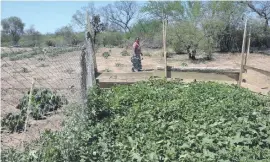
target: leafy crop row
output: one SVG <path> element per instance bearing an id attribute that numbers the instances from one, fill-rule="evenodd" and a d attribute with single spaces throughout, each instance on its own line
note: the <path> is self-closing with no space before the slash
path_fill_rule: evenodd
<path id="1" fill-rule="evenodd" d="M 31 149 L 31 147 L 27 148 L 25 152 L 20 153 L 10 150 L 5 152 L 2 157 L 3 161 L 13 160 L 28 161 L 41 161 L 45 162 L 54 161 L 94 161 L 98 162 L 113 161 L 123 162 L 132 161 L 152 162 L 181 161 L 194 162 L 203 161 L 270 161 L 270 99 L 266 97 L 257 95 L 247 90 L 231 85 L 226 85 L 210 82 L 205 83 L 201 82 L 186 84 L 177 82 L 155 81 L 151 81 L 146 82 L 142 82 L 129 86 L 117 86 L 109 90 L 103 90 L 96 87 L 91 90 L 89 94 L 89 98 L 87 107 L 73 106 L 68 114 L 68 120 L 64 123 L 65 127 L 63 131 L 54 133 L 50 132 L 46 132 L 38 143 L 42 143 L 42 146 L 36 150 Z"/>

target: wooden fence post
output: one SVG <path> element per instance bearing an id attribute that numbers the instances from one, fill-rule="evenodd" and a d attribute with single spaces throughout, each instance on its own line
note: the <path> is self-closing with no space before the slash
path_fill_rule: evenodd
<path id="1" fill-rule="evenodd" d="M 32 104 L 33 92 L 35 85 L 36 78 L 32 78 L 32 82 L 29 95 L 28 98 L 29 96 L 28 101 L 28 105 L 26 111 L 26 116 L 24 128 L 24 133 L 26 133 L 27 129 L 27 125 L 29 118 L 30 110 L 32 105 L 30 104 Z M 26 134 L 24 134 L 24 139 L 22 143 L 24 148 L 24 143 L 26 138 Z"/>
<path id="2" fill-rule="evenodd" d="M 90 17 L 88 12 L 86 13 L 87 15 L 87 26 L 89 33 L 90 31 L 91 39 L 91 48 L 92 46 L 91 51 L 92 55 L 93 63 L 95 73 L 96 75 L 98 70 L 97 70 L 96 55 L 94 40 L 93 34 L 94 36 L 94 30 L 92 25 L 90 21 Z"/>
<path id="3" fill-rule="evenodd" d="M 81 71 L 81 93 L 84 106 L 85 105 L 87 101 L 87 93 L 88 89 L 96 85 L 96 77 L 97 67 L 96 63 L 94 47 L 94 43 L 92 35 L 93 31 L 92 26 L 91 26 L 88 12 L 86 12 L 86 21 L 87 23 L 85 35 L 85 42 L 84 46 L 82 50 L 80 61 Z"/>
<path id="4" fill-rule="evenodd" d="M 163 53 L 164 59 L 164 65 L 165 63 L 164 68 L 165 72 L 165 76 L 167 79 L 167 58 L 166 43 L 166 32 L 167 28 L 166 30 L 167 26 L 166 28 L 167 23 L 164 12 L 162 10 L 162 17 L 163 31 L 163 51 L 164 55 Z"/>
<path id="5" fill-rule="evenodd" d="M 92 87 L 96 84 L 95 71 L 94 51 L 93 38 L 91 34 L 92 33 L 91 29 L 92 30 L 91 26 L 88 11 L 87 14 L 87 28 L 85 36 L 86 50 L 86 58 L 87 76 L 87 89 L 88 87 Z"/>
<path id="6" fill-rule="evenodd" d="M 244 68 L 243 69 L 244 59 L 245 46 L 246 40 L 246 32 L 247 20 L 246 18 L 245 24 L 243 38 L 242 46 L 241 59 L 240 71 L 238 83 L 239 88 L 241 85 L 242 80 L 242 76 Z"/>
<path id="7" fill-rule="evenodd" d="M 251 33 L 251 29 L 249 29 L 248 40 L 247 48 L 247 52 L 245 56 L 245 61 L 244 65 L 247 65 L 247 60 L 250 53 L 250 47 Z"/>

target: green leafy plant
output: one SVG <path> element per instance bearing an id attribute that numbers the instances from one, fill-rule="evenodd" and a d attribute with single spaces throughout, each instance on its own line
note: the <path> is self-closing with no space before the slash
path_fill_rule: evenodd
<path id="1" fill-rule="evenodd" d="M 30 106 L 29 108 L 30 116 L 37 120 L 38 119 L 44 118 L 47 114 L 49 112 L 54 111 L 66 104 L 68 103 L 68 102 L 64 96 L 60 96 L 47 89 L 34 89 L 33 92 Z M 19 131 L 23 129 L 23 122 L 24 124 L 26 118 L 29 100 L 29 96 L 30 92 L 29 92 L 23 96 L 24 97 L 20 99 L 20 103 L 17 106 L 18 109 L 20 109 L 20 113 L 16 114 L 11 113 L 4 117 L 1 122 L 3 127 L 8 130 L 12 132 L 15 131 Z"/>
<path id="2" fill-rule="evenodd" d="M 110 53 L 109 52 L 105 52 L 101 55 L 106 59 L 110 56 Z"/>
<path id="3" fill-rule="evenodd" d="M 52 41 L 50 40 L 48 40 L 45 42 L 48 47 L 55 47 L 56 44 Z"/>
<path id="4" fill-rule="evenodd" d="M 118 67 L 123 67 L 125 65 L 121 63 L 115 63 L 115 66 Z"/>
<path id="5" fill-rule="evenodd" d="M 36 144 L 43 144 L 38 147 L 32 148 L 28 148 L 23 152 L 16 152 L 11 150 L 3 151 L 2 156 L 2 161 L 17 161 L 23 159 L 23 161 L 95 161 L 99 162 L 104 161 L 187 161 L 191 162 L 212 161 L 270 161 L 270 129 L 269 125 L 270 121 L 269 97 L 258 95 L 246 89 L 240 88 L 234 85 L 228 85 L 211 82 L 197 82 L 186 84 L 176 81 L 156 80 L 152 79 L 146 82 L 139 82 L 132 85 L 116 86 L 111 89 L 101 89 L 98 87 L 93 87 L 89 92 L 87 106 L 82 108 L 80 105 L 73 105 L 67 114 L 68 118 L 64 123 L 64 127 L 62 131 L 56 132 L 51 132 L 47 131 Z"/>
<path id="6" fill-rule="evenodd" d="M 142 55 L 145 56 L 151 57 L 152 55 L 148 52 L 147 52 Z"/>
<path id="7" fill-rule="evenodd" d="M 31 113 L 30 111 L 31 116 L 35 119 L 39 119 L 44 116 L 45 116 L 47 112 L 53 111 L 56 110 L 65 104 L 67 104 L 67 101 L 64 96 L 60 97 L 62 96 L 57 95 L 48 89 L 34 89 L 33 92 L 31 105 L 30 109 Z M 18 107 L 20 110 L 25 111 L 28 105 L 29 95 L 30 92 L 28 92 L 28 94 L 23 97 L 20 101 L 20 103 L 18 106 Z"/>
<path id="8" fill-rule="evenodd" d="M 121 55 L 124 56 L 130 56 L 130 54 L 125 50 L 121 52 Z"/>
<path id="9" fill-rule="evenodd" d="M 23 130 L 26 118 L 26 114 L 23 114 L 26 112 L 22 112 L 18 113 L 10 113 L 5 116 L 1 121 L 2 128 L 2 132 L 5 129 L 11 132 L 12 134 L 15 131 L 19 131 Z"/>
<path id="10" fill-rule="evenodd" d="M 1 52 L 1 58 L 3 58 L 8 57 L 10 53 L 6 52 Z"/>
<path id="11" fill-rule="evenodd" d="M 182 61 L 181 66 L 185 67 L 189 65 L 188 64 L 184 62 L 183 63 Z"/>
<path id="12" fill-rule="evenodd" d="M 110 72 L 113 71 L 107 68 L 104 70 L 102 71 L 105 72 Z"/>
<path id="13" fill-rule="evenodd" d="M 36 59 L 39 61 L 44 61 L 46 59 L 44 57 L 40 57 Z"/>

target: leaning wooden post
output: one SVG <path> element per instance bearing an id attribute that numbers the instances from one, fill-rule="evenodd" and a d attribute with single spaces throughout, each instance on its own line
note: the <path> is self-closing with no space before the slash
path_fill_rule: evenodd
<path id="1" fill-rule="evenodd" d="M 94 86 L 96 84 L 95 71 L 95 62 L 94 51 L 93 38 L 91 34 L 91 30 L 92 30 L 90 23 L 89 15 L 87 11 L 87 26 L 85 35 L 86 53 L 86 60 L 87 72 L 87 76 L 86 81 L 87 79 L 86 85 L 87 83 L 87 88 L 90 87 Z"/>
<path id="2" fill-rule="evenodd" d="M 245 61 L 244 65 L 247 65 L 247 60 L 250 53 L 250 47 L 251 33 L 251 29 L 249 29 L 248 40 L 247 48 L 247 52 L 245 56 Z"/>
<path id="3" fill-rule="evenodd" d="M 26 115 L 24 129 L 24 134 L 25 132 L 24 136 L 23 145 L 24 147 L 24 143 L 26 138 L 27 125 L 29 118 L 30 111 L 33 97 L 33 92 L 35 85 L 35 83 L 36 79 L 34 78 L 32 78 L 32 82 L 29 95 L 28 98 L 29 96 L 28 101 L 28 105 L 26 109 Z"/>
<path id="4" fill-rule="evenodd" d="M 166 67 L 165 73 L 165 77 L 167 78 L 168 77 L 167 72 L 168 69 L 167 66 L 168 68 L 167 63 L 167 49 L 166 45 L 167 39 L 167 24 L 168 22 L 167 21 L 169 20 L 165 19 L 165 52 L 164 56 L 165 58 L 165 69 Z"/>
<path id="5" fill-rule="evenodd" d="M 163 50 L 164 62 L 165 66 L 164 64 L 165 76 L 166 79 L 167 77 L 167 59 L 166 44 L 166 21 L 165 16 L 162 10 L 162 16 L 163 30 Z"/>
<path id="6" fill-rule="evenodd" d="M 242 47 L 241 58 L 240 73 L 238 83 L 239 88 L 241 85 L 242 79 L 242 75 L 244 68 L 243 69 L 244 59 L 245 46 L 246 40 L 246 32 L 247 20 L 246 18 L 245 24 L 243 38 Z"/>
<path id="7" fill-rule="evenodd" d="M 93 36 L 94 34 L 94 30 L 92 25 L 90 21 L 90 17 L 88 12 L 86 12 L 87 16 L 87 27 L 89 32 L 90 32 L 92 44 L 92 49 L 91 47 L 92 52 L 92 56 L 94 68 L 95 74 L 97 74 L 98 70 L 97 70 L 96 55 L 94 40 Z"/>

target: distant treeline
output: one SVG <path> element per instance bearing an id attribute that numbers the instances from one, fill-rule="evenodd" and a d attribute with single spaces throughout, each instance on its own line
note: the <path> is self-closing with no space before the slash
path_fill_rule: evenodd
<path id="1" fill-rule="evenodd" d="M 85 28 L 85 11 L 87 10 L 91 16 L 91 23 L 94 28 L 94 36 L 95 44 L 99 46 L 108 47 L 116 46 L 121 47 L 129 46 L 134 41 L 135 37 L 140 37 L 144 47 L 153 48 L 162 48 L 162 19 L 168 20 L 167 39 L 167 46 L 173 49 L 177 53 L 185 53 L 187 49 L 200 50 L 210 54 L 215 50 L 226 52 L 241 51 L 244 23 L 247 14 L 249 18 L 248 23 L 248 33 L 251 32 L 251 47 L 259 49 L 263 49 L 270 48 L 270 29 L 269 24 L 270 14 L 270 6 L 269 2 L 239 2 L 235 1 L 231 2 L 221 1 L 194 2 L 190 1 L 184 2 L 169 2 L 161 1 L 157 2 L 153 1 L 147 2 L 143 6 L 139 6 L 135 1 L 131 2 L 114 2 L 113 4 L 100 8 L 96 8 L 92 2 L 83 9 L 77 11 L 73 16 L 73 24 L 62 27 L 58 29 L 52 34 L 42 34 L 32 26 L 28 29 L 23 28 L 25 25 L 21 19 L 17 17 L 12 17 L 2 20 L 1 42 L 2 46 L 7 46 L 18 45 L 23 47 L 46 46 L 75 46 L 82 45 L 84 40 L 84 32 L 79 32 L 74 32 L 73 25 L 77 25 L 83 31 Z"/>

